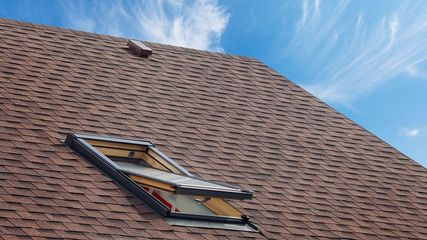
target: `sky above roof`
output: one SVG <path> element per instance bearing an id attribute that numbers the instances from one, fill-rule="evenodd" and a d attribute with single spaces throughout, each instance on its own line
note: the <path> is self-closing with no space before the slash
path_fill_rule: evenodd
<path id="1" fill-rule="evenodd" d="M 16 1 L 0 1 L 0 17 L 106 34 L 194 48 L 255 57 L 325 101 L 340 112 L 426 167 L 427 165 L 427 1 L 408 1 L 394 0 L 372 1 L 250 1 L 182 1 L 178 0 L 160 1 Z"/>

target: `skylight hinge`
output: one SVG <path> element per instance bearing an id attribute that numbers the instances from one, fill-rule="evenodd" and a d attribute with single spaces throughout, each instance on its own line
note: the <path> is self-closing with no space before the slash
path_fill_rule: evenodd
<path id="1" fill-rule="evenodd" d="M 133 40 L 129 40 L 127 44 L 128 47 L 129 45 L 129 50 L 135 53 L 137 56 L 146 58 L 150 56 L 152 53 L 152 49 L 147 46 L 141 42 L 139 41 Z"/>

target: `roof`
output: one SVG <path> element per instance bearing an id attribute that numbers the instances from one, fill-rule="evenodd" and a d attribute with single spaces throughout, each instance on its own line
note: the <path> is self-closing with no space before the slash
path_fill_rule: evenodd
<path id="1" fill-rule="evenodd" d="M 427 170 L 290 81 L 255 59 L 144 42 L 154 53 L 148 58 L 139 58 L 127 50 L 127 39 L 0 19 L 0 230 L 2 237 L 60 238 L 91 239 L 97 238 L 208 239 L 261 239 L 312 238 L 386 239 L 396 238 L 427 239 Z M 171 226 L 135 197 L 63 144 L 68 132 L 74 132 L 150 140 L 159 149 L 195 175 L 205 179 L 229 183 L 255 191 L 253 200 L 232 202 L 260 228 L 261 233 Z"/>

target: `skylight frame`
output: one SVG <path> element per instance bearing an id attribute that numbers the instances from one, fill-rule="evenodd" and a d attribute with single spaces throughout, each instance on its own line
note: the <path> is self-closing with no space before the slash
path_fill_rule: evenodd
<path id="1" fill-rule="evenodd" d="M 193 177 L 194 176 L 190 173 L 184 168 L 157 149 L 154 144 L 149 141 L 143 140 L 133 140 L 110 137 L 102 136 L 98 136 L 83 134 L 77 134 L 72 133 L 68 134 L 67 138 L 68 140 L 68 136 L 73 135 L 75 139 L 76 138 L 83 140 L 82 142 L 83 142 L 91 148 L 95 150 L 98 154 L 102 154 L 108 161 L 113 163 L 114 167 L 118 168 L 117 164 L 116 164 L 103 154 L 101 153 L 97 150 L 90 144 L 85 140 L 96 140 L 110 142 L 126 144 L 132 144 L 136 145 L 145 146 L 161 157 L 174 167 L 179 170 L 182 174 Z"/>
<path id="2" fill-rule="evenodd" d="M 115 163 L 88 143 L 85 139 L 91 139 L 100 140 L 98 137 L 86 135 L 81 135 L 77 134 L 69 133 L 64 143 L 74 150 L 91 163 L 120 184 L 131 193 L 141 200 L 150 207 L 161 216 L 166 217 L 170 211 L 169 208 L 157 199 L 153 197 L 139 185 L 133 181 L 125 174 L 117 169 L 117 164 Z M 141 142 L 144 146 L 150 142 Z M 110 139 L 110 138 L 106 138 L 102 137 L 102 139 Z M 111 140 L 116 140 L 111 138 Z"/>
<path id="3" fill-rule="evenodd" d="M 118 169 L 129 174 L 135 175 L 144 178 L 167 184 L 175 187 L 175 192 L 178 194 L 191 195 L 195 195 L 211 197 L 215 197 L 231 199 L 252 199 L 253 193 L 249 191 L 233 186 L 227 185 L 229 184 L 218 183 L 198 178 L 185 175 L 180 175 L 175 173 L 162 171 L 162 170 L 146 167 L 141 166 L 141 168 L 146 168 L 147 171 L 155 172 L 172 177 L 178 178 L 177 181 L 166 180 L 156 177 L 151 176 L 147 174 L 142 174 L 135 170 L 130 170 L 125 167 L 119 166 L 118 165 Z M 179 183 L 179 178 L 184 179 L 190 179 L 204 183 L 211 184 L 211 186 L 198 186 Z M 212 187 L 212 184 L 219 186 L 217 187 Z"/>
<path id="4" fill-rule="evenodd" d="M 180 170 L 182 174 L 190 177 L 194 176 L 174 161 L 159 151 L 151 142 L 142 140 L 128 140 L 110 137 L 104 137 L 82 134 L 69 133 L 65 141 L 65 144 L 75 151 L 120 184 L 131 193 L 133 194 L 151 208 L 158 214 L 166 219 L 176 219 L 213 222 L 228 224 L 235 224 L 237 227 L 233 230 L 242 230 L 242 225 L 246 225 L 253 229 L 256 233 L 258 230 L 254 225 L 250 223 L 248 217 L 242 214 L 241 217 L 225 216 L 197 215 L 199 214 L 173 212 L 159 200 L 154 197 L 140 185 L 131 179 L 123 172 L 119 170 L 119 166 L 113 161 L 87 142 L 86 140 L 96 140 L 119 143 L 131 144 L 145 146 L 152 150 L 173 166 Z"/>

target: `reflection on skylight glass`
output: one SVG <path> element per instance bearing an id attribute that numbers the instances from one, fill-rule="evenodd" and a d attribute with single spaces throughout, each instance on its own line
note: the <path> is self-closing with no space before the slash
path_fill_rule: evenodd
<path id="1" fill-rule="evenodd" d="M 148 191 L 154 195 L 158 194 L 163 200 L 169 203 L 171 207 L 171 211 L 175 212 L 188 213 L 204 215 L 217 215 L 202 204 L 204 198 L 200 198 L 198 199 L 192 196 L 187 195 L 175 194 L 172 192 L 163 191 L 158 189 L 149 188 Z"/>

